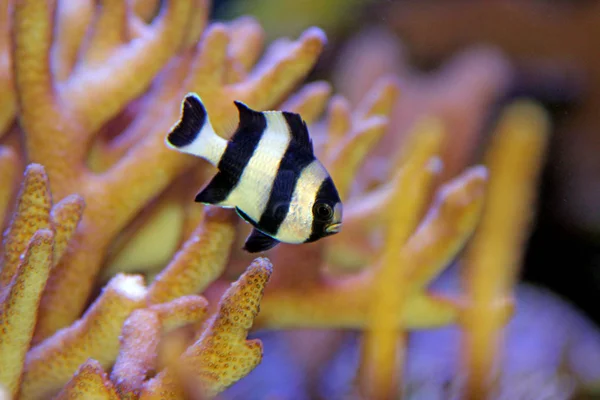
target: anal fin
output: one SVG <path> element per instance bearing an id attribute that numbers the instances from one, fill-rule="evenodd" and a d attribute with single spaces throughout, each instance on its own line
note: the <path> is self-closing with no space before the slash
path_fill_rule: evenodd
<path id="1" fill-rule="evenodd" d="M 195 197 L 195 202 L 214 205 L 220 205 L 225 206 L 225 204 L 221 204 L 227 199 L 233 188 L 233 184 L 224 173 L 218 172 L 212 179 Z"/>
<path id="2" fill-rule="evenodd" d="M 250 253 L 264 252 L 274 247 L 281 242 L 265 234 L 254 228 L 251 233 L 247 238 L 243 248 L 246 251 Z"/>

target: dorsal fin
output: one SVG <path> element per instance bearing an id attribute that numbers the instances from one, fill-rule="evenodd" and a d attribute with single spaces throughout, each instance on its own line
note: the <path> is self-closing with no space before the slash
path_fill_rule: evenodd
<path id="1" fill-rule="evenodd" d="M 300 146 L 303 149 L 314 155 L 313 145 L 306 124 L 303 120 L 299 114 L 286 111 L 283 111 L 282 113 L 289 127 L 291 135 L 296 144 Z"/>
<path id="2" fill-rule="evenodd" d="M 248 129 L 264 129 L 265 123 L 265 118 L 262 112 L 257 111 L 253 110 L 243 103 L 239 101 L 233 101 L 239 113 L 239 120 L 238 131 L 244 131 Z"/>

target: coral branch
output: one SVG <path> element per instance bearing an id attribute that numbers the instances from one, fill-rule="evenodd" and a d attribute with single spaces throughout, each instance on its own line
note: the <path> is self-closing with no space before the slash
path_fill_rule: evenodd
<path id="1" fill-rule="evenodd" d="M 37 164 L 27 166 L 24 176 L 24 180 L 20 191 L 18 195 L 16 211 L 3 238 L 3 258 L 1 263 L 2 267 L 0 274 L 0 287 L 6 287 L 14 276 L 21 255 L 25 250 L 30 239 L 36 231 L 50 227 L 50 220 L 51 196 L 48 187 L 47 177 L 43 167 Z"/>
<path id="2" fill-rule="evenodd" d="M 394 317 L 406 304 L 405 299 L 408 294 L 408 283 L 406 278 L 414 263 L 404 248 L 398 249 L 404 245 L 418 222 L 434 174 L 426 167 L 429 160 L 437 154 L 441 146 L 442 132 L 435 125 L 426 130 L 415 132 L 411 138 L 414 142 L 411 153 L 404 167 L 403 175 L 392 203 L 396 205 L 385 212 L 388 218 L 385 241 L 380 267 L 375 272 L 372 290 L 373 300 L 369 309 L 368 326 L 364 334 L 363 357 L 361 364 L 361 388 L 369 398 L 378 399 L 393 398 L 399 387 L 396 381 L 401 375 L 401 369 L 396 357 L 396 351 L 401 331 L 393 321 Z"/>
<path id="3" fill-rule="evenodd" d="M 21 105 L 27 105 L 23 110 L 22 119 L 27 120 L 33 119 L 29 116 L 32 111 L 43 113 L 42 111 L 54 106 L 54 91 L 52 75 L 48 61 L 51 47 L 52 29 L 51 25 L 52 13 L 49 2 L 40 2 L 33 0 L 19 0 L 15 2 L 13 24 L 14 22 L 15 40 L 14 61 L 17 86 Z"/>
<path id="4" fill-rule="evenodd" d="M 245 273 L 224 293 L 219 305 L 219 310 L 209 323 L 199 340 L 188 348 L 180 358 L 180 366 L 176 368 L 167 368 L 145 386 L 141 399 L 168 398 L 179 399 L 177 381 L 183 382 L 183 387 L 193 394 L 199 394 L 204 398 L 212 398 L 232 384 L 247 375 L 262 360 L 262 343 L 258 340 L 247 340 L 247 335 L 259 311 L 259 306 L 265 286 L 272 272 L 272 265 L 266 258 L 258 258 L 250 265 Z"/>
<path id="5" fill-rule="evenodd" d="M 511 290 L 517 277 L 524 242 L 527 236 L 534 203 L 534 190 L 547 140 L 549 127 L 548 116 L 539 106 L 526 101 L 519 101 L 509 106 L 502 116 L 486 160 L 490 173 L 489 189 L 481 221 L 466 257 L 468 281 L 466 285 L 467 308 L 463 320 L 465 331 L 465 360 L 467 368 L 467 398 L 486 398 L 494 383 L 498 349 L 501 344 L 501 328 L 505 321 L 505 313 L 499 304 L 511 297 Z"/>
<path id="6" fill-rule="evenodd" d="M 77 1 L 57 1 L 56 9 L 55 24 L 56 28 L 55 35 L 55 41 L 50 56 L 52 61 L 51 65 L 54 73 L 55 79 L 59 82 L 66 80 L 70 74 L 77 61 L 80 47 L 83 42 L 93 18 L 94 8 L 94 1 L 90 0 L 81 0 Z"/>
<path id="7" fill-rule="evenodd" d="M 323 151 L 326 157 L 330 158 L 334 150 L 345 136 L 351 129 L 352 120 L 350 106 L 349 102 L 342 95 L 335 95 L 331 100 L 328 108 L 327 127 L 327 140 Z"/>
<path id="8" fill-rule="evenodd" d="M 485 176 L 481 167 L 475 167 L 439 189 L 436 199 L 432 204 L 425 219 L 406 244 L 403 250 L 413 262 L 405 279 L 409 281 L 408 294 L 405 305 L 402 309 L 396 309 L 388 322 L 399 329 L 418 329 L 440 326 L 456 321 L 458 314 L 458 304 L 421 292 L 429 280 L 453 259 L 462 248 L 475 228 L 482 205 Z M 286 288 L 282 290 L 277 286 L 267 290 L 261 304 L 261 311 L 254 325 L 260 329 L 327 328 L 335 327 L 355 329 L 364 328 L 367 324 L 367 314 L 372 298 L 372 292 L 378 288 L 374 284 L 374 272 L 370 269 L 346 279 L 325 279 L 314 287 Z"/>
<path id="9" fill-rule="evenodd" d="M 193 0 L 192 9 L 185 32 L 182 44 L 183 49 L 187 49 L 195 45 L 199 40 L 206 27 L 209 11 L 209 0 Z"/>
<path id="10" fill-rule="evenodd" d="M 418 267 L 412 268 L 409 274 L 412 290 L 418 291 L 423 290 L 428 283 L 437 276 L 446 265 L 462 248 L 466 242 L 471 236 L 480 218 L 484 200 L 484 195 L 488 174 L 486 168 L 482 166 L 470 168 L 460 176 L 440 187 L 429 211 L 416 231 L 407 242 L 405 251 Z"/>
<path id="11" fill-rule="evenodd" d="M 230 23 L 231 39 L 231 44 L 228 52 L 230 57 L 240 63 L 245 72 L 249 71 L 256 62 L 263 49 L 264 45 L 265 34 L 262 27 L 255 18 L 248 16 L 244 16 L 235 20 Z"/>
<path id="12" fill-rule="evenodd" d="M 120 0 L 102 0 L 97 6 L 98 10 L 96 20 L 94 23 L 93 30 L 85 47 L 85 51 L 83 55 L 83 61 L 88 65 L 98 64 L 106 60 L 115 49 L 124 42 L 126 37 L 127 7 L 128 2 Z"/>
<path id="13" fill-rule="evenodd" d="M 2 90 L 2 96 L 0 96 L 0 138 L 8 131 L 9 125 L 14 121 L 16 110 L 16 97 L 13 82 L 12 59 L 10 51 L 10 36 L 11 22 L 10 18 L 13 0 L 5 0 L 0 8 L 0 90 Z"/>
<path id="14" fill-rule="evenodd" d="M 355 119 L 360 120 L 377 115 L 389 115 L 392 111 L 393 107 L 398 99 L 400 91 L 398 79 L 393 76 L 385 76 L 378 79 L 365 97 L 361 99 L 354 117 Z"/>
<path id="15" fill-rule="evenodd" d="M 46 229 L 41 229 L 34 234 L 25 251 L 12 282 L 8 287 L 2 286 L 0 309 L 0 359 L 2 363 L 0 370 L 0 384 L 5 386 L 13 396 L 17 394 L 21 377 L 24 360 L 32 338 L 36 320 L 37 312 L 43 289 L 48 278 L 52 262 L 53 233 Z"/>
<path id="16" fill-rule="evenodd" d="M 361 123 L 357 129 L 344 140 L 340 143 L 338 151 L 333 154 L 329 166 L 331 175 L 336 185 L 343 201 L 347 198 L 358 169 L 362 162 L 369 152 L 378 142 L 382 138 L 387 126 L 387 119 L 382 117 L 373 117 Z"/>
<path id="17" fill-rule="evenodd" d="M 161 330 L 161 324 L 158 315 L 152 311 L 147 309 L 135 310 L 124 323 L 120 341 L 120 351 L 112 370 L 110 378 L 116 387 L 120 398 L 123 400 L 138 399 L 144 382 L 147 378 L 149 373 L 155 370 L 156 366 L 157 352 Z"/>
<path id="18" fill-rule="evenodd" d="M 15 183 L 17 175 L 18 161 L 17 154 L 11 148 L 0 146 L 0 229 L 2 229 L 6 214 L 8 212 L 10 203 L 15 190 Z"/>
<path id="19" fill-rule="evenodd" d="M 221 88 L 225 74 L 225 64 L 227 53 L 227 48 L 230 41 L 230 35 L 225 25 L 218 23 L 212 23 L 204 33 L 196 55 L 191 67 L 186 86 L 190 87 L 192 91 L 198 92 L 202 98 L 215 96 Z M 211 115 L 211 120 L 214 118 L 209 107 L 208 111 Z"/>
<path id="20" fill-rule="evenodd" d="M 136 144 L 143 139 L 149 132 L 153 132 L 157 129 L 156 125 L 165 125 L 163 129 L 168 129 L 168 125 L 163 122 L 164 116 L 178 112 L 179 96 L 182 90 L 181 85 L 187 74 L 191 58 L 190 54 L 184 54 L 174 58 L 157 77 L 153 86 L 147 96 L 143 97 L 142 109 L 161 110 L 157 112 L 139 113 L 129 126 L 118 136 L 106 144 L 102 138 L 94 144 L 88 162 L 92 165 L 92 169 L 98 171 L 105 171 L 119 160 Z"/>
<path id="21" fill-rule="evenodd" d="M 363 329 L 367 326 L 367 318 L 368 308 L 371 301 L 372 279 L 369 275 L 338 281 L 326 281 L 317 286 L 295 290 L 288 288 L 281 290 L 276 289 L 267 291 L 261 305 L 261 312 L 255 322 L 256 329 L 328 329 L 332 328 Z M 401 310 L 397 310 L 390 322 L 399 329 L 421 329 L 439 327 L 455 321 L 458 316 L 457 305 L 449 301 L 443 301 L 423 295 L 409 297 L 406 302 L 406 307 Z"/>
<path id="22" fill-rule="evenodd" d="M 67 246 L 81 219 L 84 209 L 85 203 L 82 197 L 78 195 L 71 195 L 66 197 L 53 207 L 50 214 L 50 222 L 55 233 L 54 246 L 54 264 L 59 262 L 67 248 Z"/>
<path id="23" fill-rule="evenodd" d="M 282 104 L 281 109 L 293 112 L 299 113 L 308 125 L 310 125 L 315 122 L 325 109 L 331 93 L 331 85 L 324 81 L 317 81 L 305 85 L 295 94 L 289 97 L 284 104 Z"/>
<path id="24" fill-rule="evenodd" d="M 94 359 L 90 358 L 78 368 L 76 372 L 65 386 L 55 398 L 55 400 L 120 400 L 116 390 L 107 376 L 101 364 Z"/>
<path id="25" fill-rule="evenodd" d="M 52 33 L 52 2 L 41 2 L 33 0 L 20 0 L 15 2 L 13 21 L 14 25 L 14 44 L 13 54 L 16 85 L 20 110 L 20 122 L 25 134 L 25 140 L 29 161 L 42 164 L 51 178 L 52 193 L 59 199 L 72 192 L 70 185 L 76 185 L 82 172 L 78 166 L 86 149 L 86 141 L 76 140 L 81 133 L 81 127 L 78 121 L 67 115 L 62 107 L 55 90 L 53 77 L 49 63 Z"/>
<path id="26" fill-rule="evenodd" d="M 403 178 L 403 165 L 414 151 L 413 147 L 416 141 L 412 140 L 405 145 L 398 159 L 400 159 L 391 170 L 392 174 L 388 182 L 356 198 L 351 198 L 345 209 L 344 235 L 333 239 L 338 249 L 349 246 L 343 243 L 364 242 L 362 238 L 365 233 L 369 233 L 383 226 L 386 221 L 386 214 L 380 211 L 396 207 L 395 202 L 398 196 L 402 196 L 402 192 L 398 192 L 398 184 Z M 412 138 L 415 138 L 428 131 L 441 131 L 440 121 L 430 117 L 424 117 L 413 128 Z M 427 168 L 439 169 L 439 159 L 432 160 Z M 442 172 L 437 170 L 438 175 Z"/>
<path id="27" fill-rule="evenodd" d="M 132 0 L 132 8 L 134 13 L 141 18 L 146 22 L 150 21 L 157 11 L 157 8 L 160 3 L 160 0 Z"/>
<path id="28" fill-rule="evenodd" d="M 171 259 L 181 242 L 183 227 L 187 219 L 180 200 L 171 193 L 167 193 L 145 209 L 137 218 L 122 231 L 113 242 L 109 251 L 109 256 L 102 271 L 102 276 L 108 278 L 120 272 L 130 272 L 158 270 L 163 268 Z"/>
<path id="29" fill-rule="evenodd" d="M 304 32 L 298 40 L 287 53 L 275 55 L 277 62 L 269 68 L 258 67 L 252 79 L 239 84 L 234 90 L 238 98 L 258 110 L 270 108 L 274 101 L 279 102 L 293 87 L 297 85 L 301 78 L 311 70 L 321 52 L 326 40 L 325 32 L 313 27 Z"/>
<path id="30" fill-rule="evenodd" d="M 233 221 L 234 215 L 231 210 L 212 208 L 206 212 L 205 219 L 176 255 L 173 260 L 156 278 L 148 290 L 148 303 L 155 304 L 170 301 L 178 297 L 201 292 L 220 275 L 224 270 L 235 235 L 235 229 Z"/>
<path id="31" fill-rule="evenodd" d="M 100 296 L 79 321 L 67 328 L 61 330 L 32 349 L 27 355 L 21 390 L 21 396 L 29 399 L 44 399 L 57 393 L 75 372 L 77 368 L 89 357 L 96 359 L 105 368 L 111 365 L 117 357 L 119 348 L 119 336 L 123 323 L 132 311 L 143 306 L 146 291 L 139 276 L 118 275 L 107 284 Z"/>
<path id="32" fill-rule="evenodd" d="M 93 133 L 102 125 L 117 114 L 122 108 L 146 89 L 159 71 L 175 53 L 181 44 L 191 9 L 191 0 L 168 0 L 163 7 L 161 14 L 153 24 L 152 33 L 146 37 L 138 39 L 116 48 L 105 63 L 96 66 L 86 64 L 86 68 L 77 69 L 61 90 L 61 97 L 75 115 L 85 117 L 88 132 Z M 107 80 L 108 75 L 111 79 Z"/>
<path id="33" fill-rule="evenodd" d="M 163 332 L 168 332 L 191 323 L 196 323 L 202 321 L 206 315 L 207 311 L 208 303 L 204 297 L 196 295 L 189 295 L 180 297 L 167 303 L 156 304 L 149 307 L 149 309 L 157 314 L 161 324 Z"/>

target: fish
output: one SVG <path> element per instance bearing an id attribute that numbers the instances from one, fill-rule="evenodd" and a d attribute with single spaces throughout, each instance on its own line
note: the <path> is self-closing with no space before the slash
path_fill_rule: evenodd
<path id="1" fill-rule="evenodd" d="M 336 187 L 329 173 L 315 155 L 312 142 L 306 123 L 299 114 L 287 111 L 255 111 L 239 100 L 233 101 L 239 115 L 239 123 L 230 140 L 224 139 L 215 132 L 206 109 L 198 93 L 187 93 L 182 102 L 179 119 L 171 128 L 164 140 L 167 146 L 180 152 L 203 158 L 217 168 L 217 172 L 212 178 L 195 196 L 194 202 L 226 208 L 233 208 L 244 221 L 253 226 L 243 245 L 243 250 L 252 253 L 264 252 L 281 243 L 297 244 L 310 243 L 340 232 L 342 227 L 343 207 Z"/>

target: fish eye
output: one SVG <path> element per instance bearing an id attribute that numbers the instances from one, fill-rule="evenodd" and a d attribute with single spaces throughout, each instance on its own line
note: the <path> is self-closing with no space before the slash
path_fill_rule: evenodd
<path id="1" fill-rule="evenodd" d="M 316 202 L 313 207 L 313 213 L 316 218 L 320 220 L 330 220 L 333 216 L 333 211 L 332 207 L 328 204 L 323 202 Z"/>

